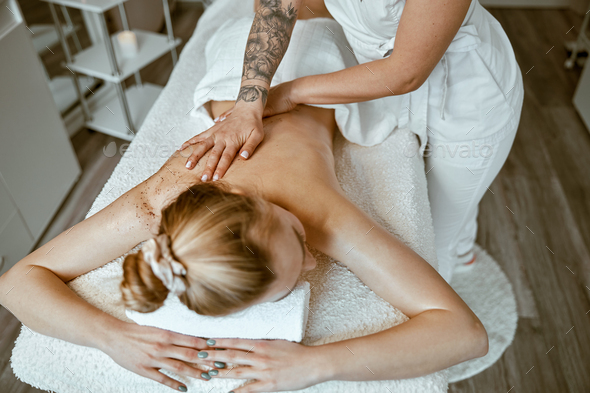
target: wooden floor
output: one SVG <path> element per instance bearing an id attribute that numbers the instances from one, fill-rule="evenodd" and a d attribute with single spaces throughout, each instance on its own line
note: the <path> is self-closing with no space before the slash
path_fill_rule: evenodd
<path id="1" fill-rule="evenodd" d="M 510 279 L 516 292 L 520 319 L 514 343 L 494 366 L 469 380 L 451 385 L 450 392 L 573 392 L 590 392 L 590 154 L 590 135 L 570 102 L 581 70 L 566 71 L 563 66 L 566 56 L 563 43 L 577 34 L 581 19 L 571 12 L 552 10 L 523 10 L 491 9 L 492 13 L 507 30 L 524 76 L 525 98 L 521 122 L 514 146 L 504 167 L 480 205 L 478 242 L 496 258 Z"/>
<path id="2" fill-rule="evenodd" d="M 571 102 L 580 69 L 566 70 L 562 67 L 566 57 L 563 42 L 575 38 L 582 18 L 569 11 L 546 10 L 490 9 L 491 13 L 501 22 L 510 37 L 523 73 L 526 93 L 521 123 L 514 146 L 506 164 L 480 205 L 478 243 L 497 259 L 509 277 L 516 293 L 520 319 L 515 341 L 495 365 L 471 379 L 450 385 L 450 392 L 546 393 L 559 392 L 590 392 L 590 173 L 590 134 L 575 111 Z M 42 243 L 82 219 L 118 161 L 118 157 L 106 158 L 101 150 L 112 141 L 123 143 L 115 138 L 84 130 L 72 139 L 84 174 L 43 238 Z M 14 393 L 38 391 L 15 380 L 9 365 L 11 350 L 21 325 L 5 308 L 0 308 L 0 391 Z M 191 35 L 201 10 L 193 8 L 175 11 L 173 19 L 175 33 L 185 41 Z M 144 80 L 165 84 L 172 64 L 166 56 L 141 74 Z"/>

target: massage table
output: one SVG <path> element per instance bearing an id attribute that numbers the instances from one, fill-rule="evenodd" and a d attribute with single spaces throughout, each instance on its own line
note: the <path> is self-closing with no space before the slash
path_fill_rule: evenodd
<path id="1" fill-rule="evenodd" d="M 416 136 L 407 130 L 395 130 L 382 144 L 370 148 L 352 144 L 337 133 L 334 142 L 335 167 L 338 179 L 344 191 L 351 200 L 436 268 L 436 255 L 423 160 L 417 155 L 407 154 L 407 146 L 416 145 Z M 204 130 L 202 122 L 189 114 L 193 108 L 193 94 L 197 84 L 202 77 L 205 61 L 203 53 L 207 38 L 226 17 L 252 11 L 252 1 L 216 0 L 203 14 L 193 35 L 182 52 L 169 80 L 138 132 L 86 216 L 91 216 L 158 170 L 170 155 L 186 140 Z M 124 369 L 99 350 L 74 344 L 37 333 L 23 325 L 11 356 L 11 366 L 17 378 L 39 389 L 61 393 L 96 392 L 169 392 L 170 388 Z M 374 333 L 404 322 L 409 318 L 376 295 L 341 263 L 311 249 L 318 262 L 318 267 L 302 276 L 311 286 L 308 322 L 302 344 L 319 345 Z M 126 317 L 118 286 L 121 280 L 123 255 L 103 266 L 69 281 L 67 285 L 83 299 L 98 308 L 122 320 L 132 322 Z M 345 392 L 438 393 L 447 391 L 448 381 L 447 370 L 421 377 L 402 380 L 357 382 L 330 381 L 307 388 L 302 392 Z M 214 379 L 206 381 L 183 377 L 162 369 L 167 374 L 187 384 L 189 392 L 226 392 L 242 384 L 244 380 Z M 391 356 L 395 356 L 395 348 L 391 348 Z M 129 251 L 138 251 L 142 244 Z"/>

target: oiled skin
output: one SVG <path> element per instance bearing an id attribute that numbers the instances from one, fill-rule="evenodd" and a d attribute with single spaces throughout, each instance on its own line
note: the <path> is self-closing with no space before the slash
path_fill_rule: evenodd
<path id="1" fill-rule="evenodd" d="M 315 247 L 322 247 L 324 226 L 333 210 L 329 207 L 334 204 L 334 198 L 340 199 L 344 197 L 335 175 L 332 148 L 332 140 L 336 126 L 332 110 L 300 105 L 291 112 L 264 119 L 264 127 L 265 137 L 253 156 L 246 161 L 237 155 L 222 181 L 257 195 L 290 211 L 302 221 L 310 244 Z M 187 170 L 184 165 L 191 149 L 190 147 L 174 155 L 151 179 L 148 186 L 157 190 L 150 203 L 155 206 L 160 206 L 186 189 L 186 186 L 198 183 L 210 152 L 206 154 L 192 170 Z M 212 116 L 217 116 L 233 104 L 229 102 L 212 102 Z M 169 194 L 162 193 L 161 189 L 172 189 L 173 182 L 180 185 Z"/>

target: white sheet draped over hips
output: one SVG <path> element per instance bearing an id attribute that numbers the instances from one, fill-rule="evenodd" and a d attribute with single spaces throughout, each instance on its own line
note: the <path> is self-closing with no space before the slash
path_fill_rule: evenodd
<path id="1" fill-rule="evenodd" d="M 478 204 L 505 162 L 513 142 L 520 119 L 524 94 L 522 75 L 509 40 L 499 22 L 475 0 L 472 1 L 461 27 L 445 53 L 423 85 L 410 93 L 389 98 L 388 114 L 397 128 L 408 128 L 419 137 L 419 145 L 407 147 L 408 154 L 422 154 L 425 158 L 430 201 L 432 212 L 440 274 L 450 283 L 455 265 L 470 260 L 477 232 Z M 397 29 L 406 2 L 401 0 L 324 0 L 332 16 L 340 23 L 359 63 L 365 63 L 389 56 L 394 46 Z M 348 139 L 369 140 L 379 144 L 387 135 L 381 139 L 350 135 Z"/>

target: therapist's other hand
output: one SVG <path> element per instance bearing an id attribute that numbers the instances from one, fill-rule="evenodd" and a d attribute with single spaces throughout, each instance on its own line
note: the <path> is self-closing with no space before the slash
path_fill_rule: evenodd
<path id="1" fill-rule="evenodd" d="M 254 151 L 264 138 L 261 111 L 253 111 L 251 107 L 235 105 L 231 117 L 227 117 L 224 121 L 218 122 L 208 130 L 186 141 L 179 149 L 181 151 L 192 145 L 196 145 L 185 166 L 189 169 L 193 169 L 206 152 L 212 149 L 201 177 L 202 181 L 222 179 L 237 153 L 244 159 L 251 157 Z"/>
<path id="2" fill-rule="evenodd" d="M 215 344 L 209 348 L 207 359 L 225 363 L 235 364 L 220 370 L 214 378 L 249 379 L 256 381 L 232 390 L 237 393 L 269 392 L 299 390 L 327 380 L 327 370 L 320 363 L 317 353 L 317 348 L 283 340 L 267 340 L 229 339 L 215 339 Z M 223 352 L 213 348 L 224 348 Z"/>
<path id="3" fill-rule="evenodd" d="M 296 100 L 293 88 L 293 83 L 289 81 L 277 85 L 271 88 L 268 95 L 266 105 L 263 113 L 263 117 L 267 117 L 291 111 L 293 109 L 300 103 Z"/>
<path id="4" fill-rule="evenodd" d="M 186 387 L 186 385 L 162 373 L 158 369 L 165 369 L 179 375 L 207 380 L 200 375 L 203 371 L 187 364 L 194 363 L 206 364 L 214 368 L 213 362 L 209 361 L 205 362 L 197 356 L 199 351 L 208 347 L 205 339 L 182 334 L 153 327 L 143 326 L 122 321 L 121 324 L 113 329 L 105 347 L 100 349 L 111 357 L 117 364 L 137 374 L 153 380 L 178 391 L 187 391 L 178 389 L 181 386 Z"/>
<path id="5" fill-rule="evenodd" d="M 270 88 L 270 90 L 267 99 L 266 105 L 263 112 L 263 117 L 268 117 L 290 111 L 295 108 L 297 104 L 302 103 L 297 101 L 293 92 L 293 85 L 291 81 L 282 83 Z M 234 112 L 234 106 L 220 115 L 220 116 L 214 120 L 219 123 L 229 117 Z"/>

